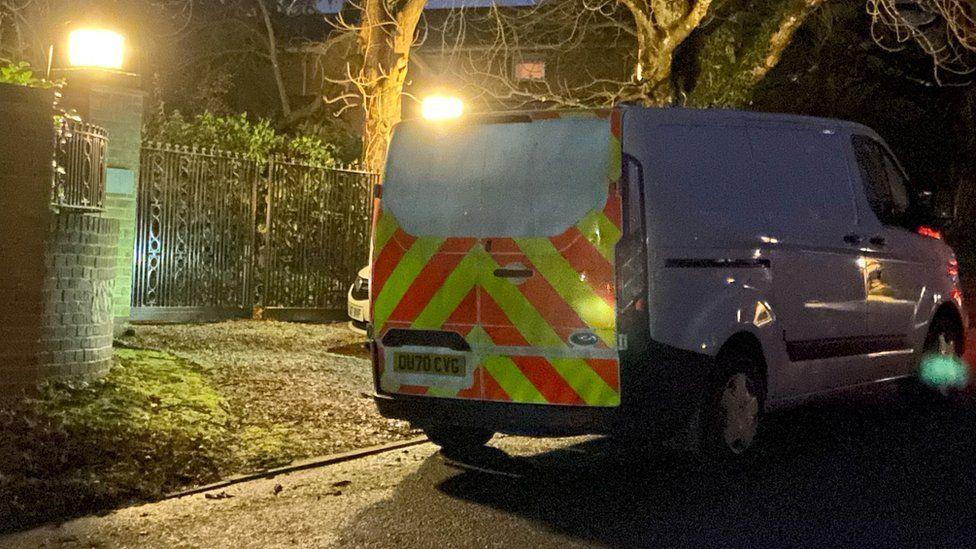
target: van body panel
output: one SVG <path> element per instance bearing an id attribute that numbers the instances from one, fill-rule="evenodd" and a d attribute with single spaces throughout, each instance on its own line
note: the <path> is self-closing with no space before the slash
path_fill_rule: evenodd
<path id="1" fill-rule="evenodd" d="M 844 156 L 839 136 L 814 127 L 771 121 L 716 120 L 712 117 L 648 110 L 627 110 L 624 119 L 624 152 L 640 159 L 645 169 L 650 246 L 659 257 L 652 267 L 652 287 L 661 276 L 700 279 L 701 272 L 661 275 L 659 269 L 688 260 L 715 261 L 713 268 L 723 269 L 722 260 L 732 260 L 738 268 L 709 277 L 716 285 L 695 291 L 695 297 L 724 291 L 725 280 L 744 266 L 768 266 L 774 263 L 775 283 L 763 284 L 763 298 L 775 306 L 787 342 L 863 336 L 866 330 L 865 301 L 857 252 L 845 243 L 844 236 L 855 229 L 854 202 L 846 166 L 820 165 L 822 156 Z M 699 350 L 709 342 L 676 338 L 665 314 L 652 327 L 652 336 L 690 350 Z M 653 288 L 650 301 L 670 309 L 679 308 L 666 288 Z M 798 150 L 807 153 L 802 160 L 785 153 Z M 797 189 L 813 186 L 817 194 L 805 194 Z M 824 188 L 825 181 L 833 181 L 833 187 Z"/>
<path id="2" fill-rule="evenodd" d="M 371 294 L 377 402 L 383 414 L 422 424 L 439 421 L 522 434 L 608 433 L 625 427 L 685 426 L 700 408 L 724 345 L 737 334 L 750 334 L 759 342 L 766 365 L 766 407 L 776 408 L 845 387 L 911 374 L 935 311 L 949 304 L 967 324 L 956 277 L 945 271 L 954 254 L 945 244 L 881 222 L 869 204 L 851 143 L 852 135 L 864 135 L 883 143 L 871 130 L 850 122 L 758 113 L 624 107 L 614 111 L 607 125 L 550 123 L 548 113 L 507 132 L 501 123 L 472 138 L 482 155 L 463 154 L 463 140 L 414 122 L 396 133 L 423 146 L 399 149 L 395 138 L 375 221 Z M 439 368 L 454 368 L 453 357 L 464 356 L 466 376 L 448 378 L 428 372 L 394 371 L 396 354 Z M 433 194 L 412 196 L 398 206 L 398 182 L 412 179 L 413 189 L 423 189 L 431 177 Z M 620 200 L 640 196 L 641 234 L 632 233 L 634 211 Z M 441 212 L 448 220 L 397 219 L 425 209 Z M 609 132 L 599 165 L 608 175 L 595 187 L 595 152 Z M 506 189 L 505 180 L 515 181 L 504 209 L 494 197 Z M 545 166 L 558 157 L 558 176 L 549 180 Z M 438 143 L 449 143 L 432 155 L 422 152 Z M 574 204 L 548 204 L 571 194 Z M 500 162 L 506 167 L 497 173 L 483 170 Z"/>
<path id="3" fill-rule="evenodd" d="M 614 407 L 620 404 L 619 356 L 617 349 L 614 268 L 616 242 L 620 238 L 619 149 L 608 118 L 486 124 L 437 130 L 445 133 L 431 137 L 429 124 L 403 124 L 394 140 L 376 225 L 396 228 L 388 242 L 379 229 L 373 243 L 376 268 L 371 286 L 379 391 L 391 394 L 546 405 Z M 440 331 L 463 337 L 465 349 L 451 349 L 438 345 Z M 449 364 L 455 372 L 439 372 Z"/>

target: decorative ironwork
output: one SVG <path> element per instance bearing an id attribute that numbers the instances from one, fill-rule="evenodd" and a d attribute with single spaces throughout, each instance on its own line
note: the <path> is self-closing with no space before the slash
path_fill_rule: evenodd
<path id="1" fill-rule="evenodd" d="M 200 320 L 230 316 L 247 316 L 255 307 L 328 311 L 345 310 L 345 292 L 367 257 L 371 189 L 378 176 L 351 167 L 327 168 L 307 165 L 281 157 L 263 163 L 218 150 L 204 150 L 151 143 L 142 148 L 133 289 L 134 317 L 139 319 Z"/>
<path id="2" fill-rule="evenodd" d="M 103 210 L 106 190 L 107 156 L 107 132 L 102 128 L 67 117 L 61 117 L 55 136 L 54 180 L 52 187 L 52 205 L 59 208 L 94 212 Z"/>

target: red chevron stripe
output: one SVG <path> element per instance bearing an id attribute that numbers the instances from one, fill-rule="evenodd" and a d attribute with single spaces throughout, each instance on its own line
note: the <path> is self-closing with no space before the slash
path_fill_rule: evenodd
<path id="1" fill-rule="evenodd" d="M 407 291 L 389 316 L 388 321 L 413 321 L 421 313 L 435 293 L 441 288 L 444 282 L 461 261 L 466 253 L 474 243 L 474 239 L 466 239 L 469 248 L 462 250 L 457 243 L 448 241 L 442 244 L 435 255 L 431 258 L 412 282 Z M 445 248 L 455 250 L 460 253 L 444 253 Z M 475 322 L 475 315 L 468 319 L 469 324 Z"/>
<path id="2" fill-rule="evenodd" d="M 600 297 L 612 307 L 615 303 L 614 276 L 613 267 L 587 239 L 581 237 L 575 241 L 573 245 L 561 251 L 561 255 L 567 260 L 576 272 L 585 275 L 584 280 L 593 290 Z M 579 232 L 574 226 L 571 230 Z"/>
<path id="3" fill-rule="evenodd" d="M 487 370 L 483 369 L 483 398 L 487 400 L 496 401 L 511 401 L 510 397 Z"/>
<path id="4" fill-rule="evenodd" d="M 615 109 L 608 113 L 610 115 L 610 119 L 611 135 L 619 139 L 622 135 L 622 121 L 621 112 Z"/>
<path id="5" fill-rule="evenodd" d="M 548 402 L 555 404 L 578 405 L 584 404 L 583 400 L 554 368 L 549 361 L 542 357 L 533 357 L 517 356 L 511 358 L 525 376 L 539 391 Z"/>
<path id="6" fill-rule="evenodd" d="M 371 293 L 372 296 L 377 296 L 380 292 L 394 269 L 406 251 L 415 242 L 416 238 L 398 228 L 380 252 L 375 261 L 372 268 Z"/>
<path id="7" fill-rule="evenodd" d="M 448 254 L 455 253 L 466 254 L 474 245 L 478 241 L 474 238 L 446 238 L 438 252 Z"/>
<path id="8" fill-rule="evenodd" d="M 540 356 L 534 357 L 512 356 L 511 359 L 525 376 L 536 388 L 549 403 L 560 404 L 584 404 L 583 400 L 545 358 Z M 512 326 L 511 322 L 493 299 L 488 294 L 483 294 L 482 303 L 482 315 L 489 311 L 493 317 L 501 317 L 505 319 L 507 325 L 487 326 L 483 327 L 497 346 L 515 346 L 524 347 L 529 345 L 519 331 Z"/>
<path id="9" fill-rule="evenodd" d="M 462 335 L 462 337 L 466 337 L 473 327 L 477 314 L 477 288 L 473 288 L 459 304 L 445 322 L 441 329 L 456 331 Z"/>
<path id="10" fill-rule="evenodd" d="M 583 237 L 577 228 L 578 227 L 572 226 L 569 229 L 558 235 L 550 237 L 549 239 L 557 250 L 561 251 L 571 245 L 576 240 Z"/>
<path id="11" fill-rule="evenodd" d="M 620 383 L 619 380 L 619 364 L 617 360 L 613 359 L 585 359 L 589 365 L 610 387 L 619 392 Z"/>
<path id="12" fill-rule="evenodd" d="M 474 381 L 472 387 L 459 391 L 457 395 L 458 398 L 475 399 L 482 398 L 483 390 L 483 376 L 484 368 L 479 365 L 474 372 Z"/>
<path id="13" fill-rule="evenodd" d="M 494 238 L 486 240 L 490 242 L 490 249 L 493 254 L 521 254 L 520 250 L 514 238 Z M 500 265 L 504 266 L 504 262 Z"/>

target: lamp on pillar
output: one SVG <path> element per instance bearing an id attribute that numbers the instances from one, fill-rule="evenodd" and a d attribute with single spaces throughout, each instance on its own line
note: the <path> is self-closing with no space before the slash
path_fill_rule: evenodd
<path id="1" fill-rule="evenodd" d="M 125 54 L 125 38 L 119 33 L 105 29 L 82 28 L 73 30 L 69 35 L 68 44 L 68 61 L 71 66 L 77 68 L 93 68 L 113 70 L 117 71 L 123 69 Z"/>
<path id="2" fill-rule="evenodd" d="M 84 121 L 105 128 L 108 138 L 108 168 L 104 217 L 117 218 L 120 224 L 117 265 L 112 307 L 117 332 L 126 329 L 130 314 L 131 280 L 135 231 L 137 178 L 139 171 L 144 98 L 140 76 L 132 71 L 132 48 L 123 34 L 101 25 L 96 24 L 71 29 L 59 47 L 52 75 L 65 81 L 61 103 L 64 110 L 75 111 Z"/>

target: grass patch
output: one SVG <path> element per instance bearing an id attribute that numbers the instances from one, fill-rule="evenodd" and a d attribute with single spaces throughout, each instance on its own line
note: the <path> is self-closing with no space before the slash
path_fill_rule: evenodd
<path id="1" fill-rule="evenodd" d="M 90 383 L 50 382 L 43 386 L 39 396 L 0 412 L 0 531 L 15 530 L 45 521 L 67 518 L 137 500 L 153 499 L 180 487 L 212 481 L 227 474 L 285 463 L 294 458 L 294 437 L 287 426 L 277 425 L 243 427 L 204 368 L 166 353 L 142 350 L 116 349 L 114 366 L 106 377 Z"/>

